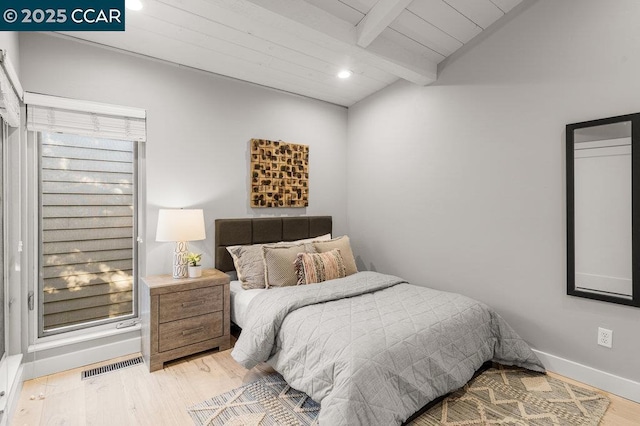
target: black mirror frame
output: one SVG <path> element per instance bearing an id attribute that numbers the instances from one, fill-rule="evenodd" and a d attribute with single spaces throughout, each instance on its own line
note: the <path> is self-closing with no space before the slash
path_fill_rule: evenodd
<path id="1" fill-rule="evenodd" d="M 566 125 L 566 152 L 567 224 L 567 294 L 569 295 L 637 307 L 640 307 L 640 113 L 625 115 L 571 124 Z M 579 290 L 575 289 L 575 226 L 574 215 L 575 211 L 574 200 L 574 130 L 584 128 L 611 124 L 630 120 L 632 126 L 631 133 L 632 161 L 632 298 L 628 298 Z"/>

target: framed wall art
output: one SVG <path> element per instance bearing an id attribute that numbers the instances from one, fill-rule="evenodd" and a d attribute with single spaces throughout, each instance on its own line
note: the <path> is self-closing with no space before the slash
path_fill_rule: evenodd
<path id="1" fill-rule="evenodd" d="M 251 186 L 250 203 L 251 207 L 307 207 L 309 192 L 309 174 L 308 170 L 309 152 L 309 147 L 305 145 L 259 139 L 250 139 L 250 152 L 251 162 L 250 166 Z"/>

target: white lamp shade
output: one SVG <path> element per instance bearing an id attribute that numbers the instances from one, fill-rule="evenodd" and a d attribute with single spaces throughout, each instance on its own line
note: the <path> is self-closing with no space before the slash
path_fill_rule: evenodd
<path id="1" fill-rule="evenodd" d="M 161 209 L 159 210 L 156 240 L 161 242 L 168 241 L 172 242 L 206 240 L 204 217 L 202 209 Z"/>

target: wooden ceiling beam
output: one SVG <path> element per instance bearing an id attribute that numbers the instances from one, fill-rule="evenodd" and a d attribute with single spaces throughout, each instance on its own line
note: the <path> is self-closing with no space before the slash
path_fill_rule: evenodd
<path id="1" fill-rule="evenodd" d="M 357 33 L 357 44 L 365 49 L 368 46 L 396 19 L 413 0 L 379 0 L 360 22 L 356 25 Z"/>

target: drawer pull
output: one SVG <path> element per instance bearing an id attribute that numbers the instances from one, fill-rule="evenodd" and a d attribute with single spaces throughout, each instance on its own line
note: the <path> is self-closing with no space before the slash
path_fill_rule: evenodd
<path id="1" fill-rule="evenodd" d="M 205 302 L 204 298 L 196 301 L 186 302 L 182 303 L 182 307 L 184 308 L 188 308 L 203 305 Z"/>
<path id="2" fill-rule="evenodd" d="M 204 327 L 201 326 L 201 327 L 196 328 L 182 331 L 182 335 L 185 336 L 193 334 L 196 334 L 204 331 Z"/>

